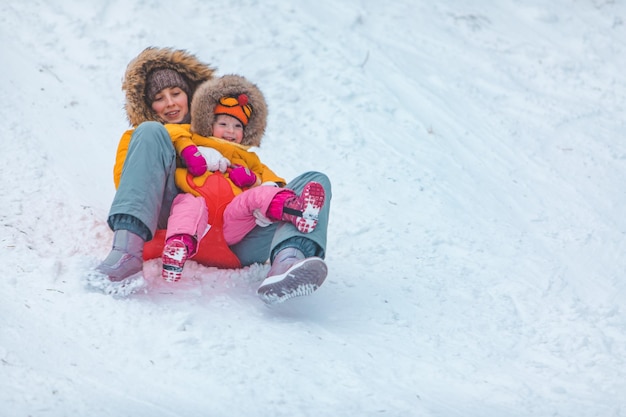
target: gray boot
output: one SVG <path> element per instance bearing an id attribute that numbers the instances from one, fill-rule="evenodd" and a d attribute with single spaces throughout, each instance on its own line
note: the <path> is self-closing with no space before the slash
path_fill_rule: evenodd
<path id="1" fill-rule="evenodd" d="M 287 247 L 276 254 L 270 270 L 267 277 L 262 283 L 257 292 L 260 298 L 267 304 L 274 304 L 281 303 L 293 297 L 308 295 L 312 293 L 320 287 L 324 281 L 327 275 L 327 267 L 323 259 L 316 257 L 305 258 L 305 254 L 296 248 L 291 247 Z"/>
<path id="2" fill-rule="evenodd" d="M 106 259 L 96 268 L 97 271 L 108 276 L 111 281 L 120 281 L 142 270 L 143 264 L 143 259 L 142 255 L 145 242 L 141 237 L 127 230 L 117 230 L 114 234 L 113 247 Z"/>

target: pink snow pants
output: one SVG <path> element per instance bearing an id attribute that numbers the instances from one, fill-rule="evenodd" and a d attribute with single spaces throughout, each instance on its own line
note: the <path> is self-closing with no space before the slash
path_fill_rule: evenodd
<path id="1" fill-rule="evenodd" d="M 259 186 L 245 191 L 238 195 L 229 203 L 224 212 L 224 220 L 223 231 L 225 240 L 229 246 L 239 242 L 257 225 L 255 220 L 254 213 L 257 209 L 265 216 L 269 206 L 275 195 L 285 190 L 279 187 L 267 186 Z M 199 242 L 209 229 L 208 220 L 208 211 L 204 197 L 198 197 L 186 193 L 177 195 L 173 202 L 167 228 L 166 239 L 178 234 L 186 234 L 197 237 Z"/>
<path id="2" fill-rule="evenodd" d="M 224 212 L 224 222 L 223 229 L 225 240 L 229 246 L 239 242 L 257 225 L 254 215 L 254 210 L 259 210 L 264 217 L 271 202 L 275 195 L 285 190 L 281 188 L 272 186 L 258 186 L 245 191 L 238 195 L 229 203 Z"/>
<path id="3" fill-rule="evenodd" d="M 208 210 L 204 198 L 191 194 L 183 193 L 176 196 L 173 201 L 167 228 L 166 236 L 166 240 L 175 235 L 184 234 L 196 237 L 199 242 L 209 229 L 208 222 Z M 191 256 L 195 255 L 195 252 L 189 255 Z M 196 244 L 196 251 L 198 246 Z"/>

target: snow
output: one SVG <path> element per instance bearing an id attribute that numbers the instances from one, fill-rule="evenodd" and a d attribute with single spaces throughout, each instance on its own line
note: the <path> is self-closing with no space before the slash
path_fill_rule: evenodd
<path id="1" fill-rule="evenodd" d="M 620 0 L 488 0 L 435 2 L 352 0 L 211 2 L 142 0 L 46 1 L 28 0 L 0 4 L 0 35 L 3 41 L 0 117 L 7 123 L 0 139 L 0 265 L 0 416 L 483 416 L 626 416 L 626 281 L 626 114 L 626 3 Z M 105 220 L 114 193 L 112 167 L 118 139 L 127 127 L 120 85 L 127 63 L 148 45 L 184 48 L 217 67 L 219 74 L 237 73 L 248 77 L 265 92 L 270 111 L 267 133 L 258 154 L 286 179 L 310 169 L 325 172 L 334 182 L 327 262 L 330 276 L 316 293 L 269 308 L 254 293 L 268 268 L 261 265 L 229 272 L 188 263 L 180 283 L 161 282 L 157 260 L 145 264 L 147 290 L 124 298 L 102 294 L 85 286 L 86 272 L 108 254 L 112 237 Z"/>

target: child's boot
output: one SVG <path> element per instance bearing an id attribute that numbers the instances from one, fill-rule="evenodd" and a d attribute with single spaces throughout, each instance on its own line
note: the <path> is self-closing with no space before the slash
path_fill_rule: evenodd
<path id="1" fill-rule="evenodd" d="M 165 281 L 174 282 L 181 280 L 184 265 L 189 256 L 189 254 L 194 252 L 196 244 L 195 239 L 189 235 L 176 235 L 167 239 L 162 256 L 162 276 Z"/>
<path id="2" fill-rule="evenodd" d="M 316 182 L 310 182 L 305 185 L 302 192 L 299 196 L 290 190 L 286 190 L 276 195 L 272 201 L 268 209 L 268 217 L 273 220 L 291 222 L 301 233 L 309 233 L 313 231 L 317 225 L 319 213 L 324 204 L 325 198 L 325 192 L 321 184 Z"/>

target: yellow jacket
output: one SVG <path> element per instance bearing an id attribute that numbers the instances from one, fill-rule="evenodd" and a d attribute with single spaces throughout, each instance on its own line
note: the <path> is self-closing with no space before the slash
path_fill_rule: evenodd
<path id="1" fill-rule="evenodd" d="M 116 153 L 116 157 L 113 172 L 115 188 L 118 189 L 123 167 L 128 150 L 129 145 L 134 129 L 130 129 L 125 131 L 120 140 L 118 146 Z"/>
<path id="2" fill-rule="evenodd" d="M 213 137 L 204 137 L 191 132 L 189 124 L 166 124 L 164 128 L 168 130 L 178 156 L 187 147 L 191 145 L 211 147 L 218 151 L 234 165 L 245 166 L 257 175 L 258 183 L 269 182 L 274 182 L 283 187 L 286 182 L 284 178 L 280 177 L 262 162 L 256 153 L 249 151 L 249 147 Z M 124 133 L 118 145 L 114 170 L 114 181 L 116 188 L 118 187 L 124 163 L 133 131 L 133 128 Z M 198 192 L 191 188 L 187 182 L 187 170 L 179 164 L 175 176 L 176 184 L 182 191 L 191 193 L 198 196 Z M 209 175 L 214 173 L 208 172 L 201 176 L 192 178 L 195 184 L 201 186 Z M 243 190 L 231 182 L 226 172 L 225 177 L 230 183 L 235 195 L 240 194 Z"/>

